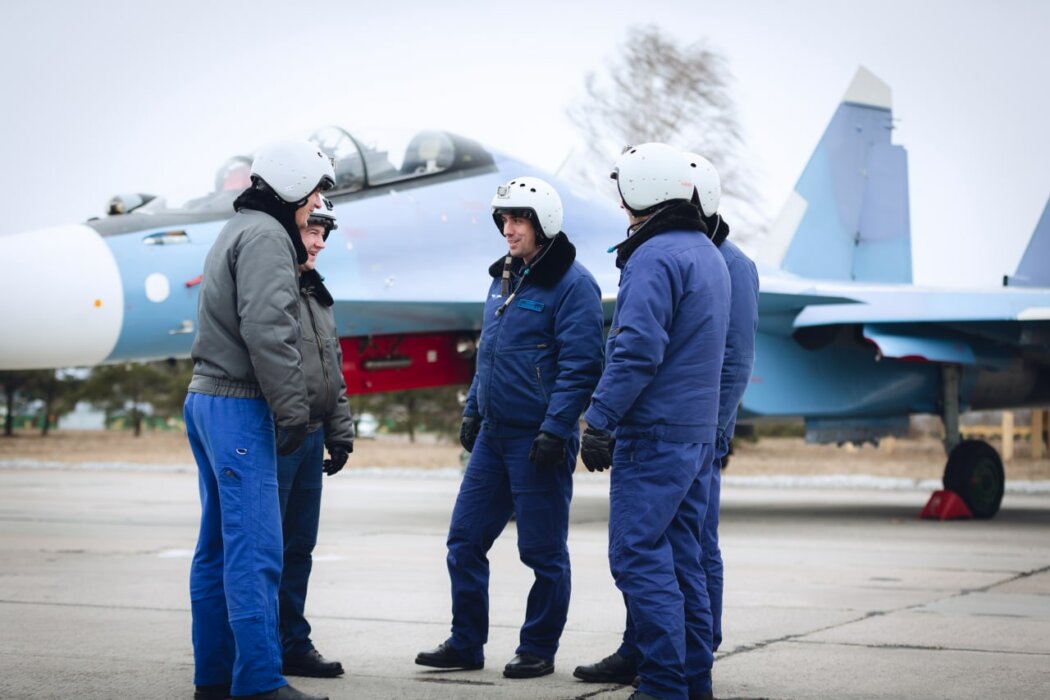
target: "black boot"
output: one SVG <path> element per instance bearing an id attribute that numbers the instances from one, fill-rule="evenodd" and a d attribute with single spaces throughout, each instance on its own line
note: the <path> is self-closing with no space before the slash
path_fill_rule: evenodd
<path id="1" fill-rule="evenodd" d="M 484 661 L 475 661 L 462 652 L 454 648 L 445 641 L 435 649 L 419 652 L 415 660 L 416 664 L 435 668 L 450 669 L 474 670 L 483 669 Z"/>
<path id="2" fill-rule="evenodd" d="M 508 678 L 533 678 L 554 673 L 554 663 L 530 653 L 524 652 L 515 656 L 505 667 L 503 675 Z"/>
<path id="3" fill-rule="evenodd" d="M 231 684 L 199 685 L 195 686 L 194 700 L 225 700 L 231 697 Z"/>
<path id="4" fill-rule="evenodd" d="M 621 656 L 616 652 L 594 664 L 578 666 L 574 671 L 573 676 L 586 682 L 599 683 L 614 683 L 626 685 L 631 683 L 637 674 L 637 665 Z"/>
<path id="5" fill-rule="evenodd" d="M 284 655 L 282 674 L 287 675 L 326 678 L 336 677 L 344 674 L 344 670 L 340 662 L 326 659 L 315 649 L 311 649 L 303 654 L 288 654 Z"/>

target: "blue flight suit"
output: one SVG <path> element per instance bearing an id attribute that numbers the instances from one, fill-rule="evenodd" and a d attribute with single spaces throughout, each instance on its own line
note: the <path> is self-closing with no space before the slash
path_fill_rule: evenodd
<path id="1" fill-rule="evenodd" d="M 618 588 L 624 593 L 640 653 L 641 691 L 667 700 L 686 699 L 691 691 L 710 690 L 711 646 L 711 614 L 701 560 L 699 528 L 705 514 L 715 452 L 720 378 L 728 323 L 730 284 L 724 260 L 707 236 L 697 208 L 683 201 L 653 215 L 619 246 L 620 288 L 606 348 L 606 366 L 585 417 L 590 427 L 614 432 L 616 440 L 611 473 L 609 543 L 610 566 Z"/>
<path id="2" fill-rule="evenodd" d="M 749 383 L 754 362 L 755 340 L 758 322 L 759 277 L 755 264 L 733 243 L 723 239 L 718 247 L 724 258 L 730 275 L 731 291 L 730 316 L 721 379 L 715 461 L 712 476 L 708 507 L 701 532 L 702 563 L 705 573 L 712 614 L 713 650 L 718 650 L 722 640 L 723 563 L 718 541 L 721 466 L 729 451 L 730 442 L 734 433 L 739 404 Z"/>
<path id="3" fill-rule="evenodd" d="M 322 427 L 309 433 L 301 447 L 290 455 L 277 457 L 278 492 L 284 539 L 284 563 L 279 590 L 280 634 L 282 649 L 289 654 L 304 654 L 314 648 L 310 637 L 311 627 L 305 616 L 305 603 L 312 566 L 312 554 L 318 535 L 322 489 L 325 431 Z"/>
<path id="4" fill-rule="evenodd" d="M 603 320 L 600 291 L 592 275 L 575 260 L 575 247 L 559 232 L 527 269 L 514 259 L 512 270 L 513 296 L 501 292 L 502 258 L 489 269 L 494 279 L 487 299 L 475 374 L 463 415 L 482 419 L 482 425 L 463 479 L 450 522 L 447 560 L 452 592 L 452 629 L 448 644 L 468 659 L 480 663 L 488 636 L 488 552 L 513 513 L 517 524 L 519 557 L 535 574 L 516 653 L 529 653 L 553 662 L 567 615 L 570 593 L 570 565 L 567 544 L 568 517 L 572 491 L 572 476 L 579 447 L 579 418 L 600 375 Z M 557 468 L 541 470 L 528 459 L 531 445 L 541 431 L 567 441 L 564 463 Z"/>
<path id="5" fill-rule="evenodd" d="M 284 564 L 279 591 L 280 634 L 283 650 L 287 656 L 301 655 L 315 649 L 310 637 L 311 627 L 305 616 L 305 604 L 312 567 L 312 553 L 317 542 L 323 482 L 324 448 L 340 447 L 352 450 L 354 434 L 342 369 L 342 355 L 332 307 L 334 302 L 317 270 L 305 270 L 300 275 L 300 318 L 303 364 L 310 410 L 309 433 L 302 446 L 294 452 L 276 459 L 284 543 Z"/>
<path id="6" fill-rule="evenodd" d="M 736 414 L 743 392 L 748 386 L 755 361 L 755 336 L 758 326 L 758 272 L 753 261 L 730 241 L 723 238 L 717 245 L 729 271 L 731 292 L 729 327 L 726 337 L 726 357 L 722 360 L 721 379 L 718 402 L 718 427 L 715 438 L 715 460 L 711 472 L 711 483 L 707 511 L 703 517 L 700 532 L 701 565 L 707 581 L 708 596 L 711 600 L 712 634 L 711 652 L 717 651 L 721 642 L 722 582 L 722 560 L 718 542 L 718 509 L 721 490 L 721 463 L 726 457 L 736 424 Z M 615 653 L 636 664 L 643 658 L 634 641 L 634 624 L 629 613 L 622 643 Z M 705 221 L 713 227 L 726 227 L 720 217 L 714 216 Z"/>
<path id="7" fill-rule="evenodd" d="M 715 458 L 712 470 L 706 513 L 702 520 L 701 537 L 701 564 L 704 571 L 712 618 L 712 652 L 718 649 L 722 640 L 721 621 L 723 590 L 723 566 L 718 540 L 721 463 L 728 453 L 730 441 L 734 432 L 738 407 L 742 396 L 749 382 L 754 360 L 755 335 L 758 321 L 758 297 L 759 283 L 757 270 L 753 262 L 733 243 L 724 239 L 718 245 L 730 275 L 731 294 L 730 315 L 720 382 L 718 421 L 715 446 Z M 628 612 L 623 641 L 616 654 L 637 665 L 641 660 L 641 654 L 635 642 L 633 620 Z M 712 226 L 726 226 L 720 217 L 711 217 L 705 222 Z"/>

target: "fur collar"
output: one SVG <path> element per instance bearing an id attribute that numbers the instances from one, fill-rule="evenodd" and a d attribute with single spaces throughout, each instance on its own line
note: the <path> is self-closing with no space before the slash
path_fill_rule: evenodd
<path id="1" fill-rule="evenodd" d="M 718 213 L 709 217 L 703 217 L 704 224 L 713 243 L 719 248 L 722 243 L 728 236 L 730 232 L 729 226 Z"/>
<path id="2" fill-rule="evenodd" d="M 700 232 L 706 235 L 707 229 L 701 217 L 699 208 L 686 201 L 675 201 L 658 210 L 647 219 L 623 241 L 611 249 L 617 251 L 616 266 L 622 269 L 633 252 L 644 243 L 653 237 L 662 233 L 679 230 Z"/>
<path id="3" fill-rule="evenodd" d="M 540 287 L 547 288 L 554 287 L 572 265 L 576 257 L 576 249 L 563 232 L 559 232 L 537 257 L 533 262 L 528 280 Z M 496 260 L 489 268 L 489 274 L 496 279 L 501 278 L 507 259 L 507 255 Z M 520 259 L 512 259 L 512 263 L 516 268 L 516 273 L 521 271 Z"/>
<path id="4" fill-rule="evenodd" d="M 289 235 L 296 254 L 296 264 L 302 264 L 307 261 L 308 256 L 295 220 L 295 215 L 298 208 L 294 204 L 285 202 L 272 193 L 253 187 L 249 187 L 238 196 L 234 203 L 234 210 L 250 209 L 266 213 L 278 221 Z"/>
<path id="5" fill-rule="evenodd" d="M 299 279 L 300 288 L 303 293 L 312 294 L 323 306 L 330 307 L 334 305 L 334 300 L 330 293 L 327 289 L 323 282 L 323 277 L 315 269 L 302 272 Z"/>

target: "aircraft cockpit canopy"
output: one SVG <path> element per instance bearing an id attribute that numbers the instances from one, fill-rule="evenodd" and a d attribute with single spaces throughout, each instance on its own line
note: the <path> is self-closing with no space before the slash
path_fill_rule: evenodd
<path id="1" fill-rule="evenodd" d="M 251 156 L 238 155 L 230 158 L 222 165 L 216 174 L 214 192 L 241 192 L 251 185 L 250 175 L 252 162 Z"/>
<path id="2" fill-rule="evenodd" d="M 351 134 L 339 127 L 329 126 L 314 132 L 310 139 L 332 158 L 336 177 L 335 194 L 355 191 L 369 187 L 397 183 L 438 174 L 493 165 L 492 155 L 476 142 L 440 130 L 428 130 L 416 132 L 401 132 L 392 129 L 372 130 Z"/>
<path id="3" fill-rule="evenodd" d="M 309 138 L 332 159 L 337 183 L 328 196 L 338 196 L 372 188 L 410 186 L 417 181 L 494 167 L 493 156 L 475 141 L 441 130 L 401 131 L 394 129 L 372 129 L 351 134 L 340 127 L 330 126 L 315 131 Z M 208 220 L 232 214 L 234 199 L 251 184 L 252 155 L 240 154 L 228 158 L 216 172 L 212 192 L 174 207 L 163 198 L 146 195 L 120 195 L 107 204 L 107 217 L 88 220 L 103 236 L 119 233 L 140 225 L 133 214 L 153 216 L 156 225 L 166 225 L 167 221 Z"/>

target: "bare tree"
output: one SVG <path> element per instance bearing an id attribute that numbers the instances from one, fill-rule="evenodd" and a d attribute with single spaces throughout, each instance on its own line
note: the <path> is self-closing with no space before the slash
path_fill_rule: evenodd
<path id="1" fill-rule="evenodd" d="M 754 204 L 754 190 L 740 161 L 743 145 L 734 102 L 730 90 L 731 76 L 725 58 L 701 41 L 682 47 L 661 34 L 654 25 L 630 27 L 617 55 L 601 73 L 589 72 L 585 79 L 584 95 L 569 108 L 568 117 L 584 134 L 585 147 L 571 156 L 563 166 L 565 176 L 615 196 L 615 190 L 608 177 L 611 166 L 626 144 L 661 142 L 703 155 L 715 165 L 722 179 L 723 197 L 729 201 L 736 217 L 744 218 L 743 230 L 748 234 L 757 226 L 758 214 Z"/>

